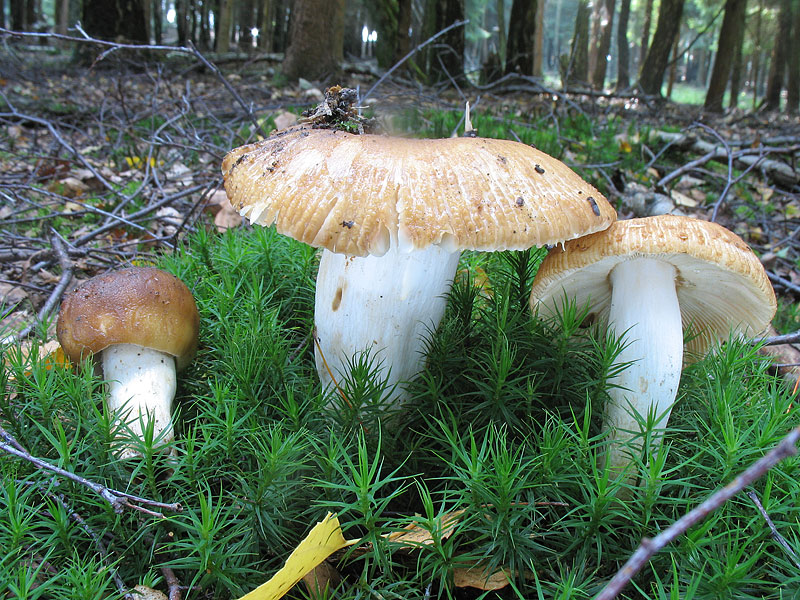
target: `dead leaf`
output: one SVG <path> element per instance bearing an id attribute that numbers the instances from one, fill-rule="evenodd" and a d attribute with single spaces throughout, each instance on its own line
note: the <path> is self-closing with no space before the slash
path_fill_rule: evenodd
<path id="1" fill-rule="evenodd" d="M 303 581 L 311 598 L 324 598 L 328 597 L 327 591 L 337 587 L 341 580 L 341 576 L 334 566 L 326 560 L 319 564 L 302 578 Z"/>
<path id="2" fill-rule="evenodd" d="M 230 203 L 226 201 L 221 207 L 221 208 L 214 218 L 214 222 L 219 232 L 223 232 L 229 229 L 239 227 L 242 222 L 242 216 L 232 207 Z"/>
<path id="3" fill-rule="evenodd" d="M 387 536 L 388 539 L 402 546 L 415 547 L 422 545 L 429 545 L 433 543 L 433 539 L 430 531 L 420 526 L 416 523 L 412 523 L 402 530 L 393 532 Z M 462 515 L 465 511 L 463 509 L 448 513 L 441 517 L 441 538 L 446 539 L 451 536 Z"/>
<path id="4" fill-rule="evenodd" d="M 676 190 L 672 190 L 670 195 L 675 204 L 681 206 L 693 208 L 698 206 L 698 202 L 694 199 Z"/>
<path id="5" fill-rule="evenodd" d="M 292 113 L 287 111 L 283 111 L 273 118 L 277 130 L 281 130 L 285 129 L 296 124 L 298 120 L 298 116 Z"/>
<path id="6" fill-rule="evenodd" d="M 487 591 L 496 590 L 505 587 L 509 584 L 510 576 L 507 571 L 501 569 L 489 574 L 482 568 L 477 566 L 469 568 L 456 568 L 453 572 L 454 585 L 457 587 L 469 587 Z"/>
<path id="7" fill-rule="evenodd" d="M 132 594 L 135 600 L 168 600 L 168 597 L 164 593 L 149 587 L 142 585 L 137 585 L 132 589 Z"/>
<path id="8" fill-rule="evenodd" d="M 0 305 L 7 308 L 17 304 L 28 298 L 28 294 L 20 287 L 5 283 L 0 283 Z"/>

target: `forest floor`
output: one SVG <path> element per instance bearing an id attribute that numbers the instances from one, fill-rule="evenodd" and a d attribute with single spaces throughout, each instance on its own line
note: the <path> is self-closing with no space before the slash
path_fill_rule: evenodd
<path id="1" fill-rule="evenodd" d="M 154 264 L 173 254 L 175 262 L 185 257 L 188 236 L 222 239 L 218 232 L 251 227 L 232 209 L 222 188 L 221 161 L 228 151 L 296 122 L 299 114 L 323 101 L 326 84 L 358 88 L 366 111 L 376 116 L 387 131 L 405 135 L 449 136 L 463 134 L 466 101 L 470 101 L 472 122 L 480 135 L 521 140 L 561 159 L 604 193 L 623 219 L 675 212 L 718 222 L 739 234 L 757 252 L 779 296 L 776 330 L 783 334 L 800 330 L 800 169 L 795 162 L 800 148 L 800 119 L 780 114 L 736 111 L 717 116 L 704 114 L 700 107 L 627 96 L 561 92 L 524 77 L 508 77 L 496 85 L 481 87 L 450 82 L 427 88 L 400 77 L 382 78 L 365 64 L 351 65 L 336 82 L 287 84 L 274 57 L 215 57 L 213 65 L 201 54 L 155 52 L 146 56 L 112 45 L 89 67 L 76 65 L 68 53 L 7 44 L 0 49 L 0 337 L 6 345 L 28 347 L 29 341 L 44 355 L 55 351 L 55 315 L 64 292 L 78 282 L 120 266 Z M 222 373 L 251 366 L 231 359 L 224 348 L 207 349 L 207 362 L 185 390 L 187 394 L 207 385 L 212 365 Z M 793 345 L 773 346 L 780 373 L 795 379 L 800 353 Z M 232 455 L 217 446 L 208 481 L 233 485 L 226 477 Z M 194 557 L 198 546 L 179 534 L 174 541 L 176 555 Z M 206 568 L 175 560 L 170 565 L 205 578 Z M 613 571 L 618 557 L 604 558 L 597 568 L 603 577 Z M 256 247 L 271 234 L 261 231 L 240 243 Z M 80 467 L 89 473 L 98 463 L 87 449 Z M 197 404 L 210 413 L 218 408 L 212 393 Z M 166 483 L 152 476 L 152 490 L 171 492 Z M 143 540 L 140 562 L 151 560 L 149 540 Z M 225 324 L 245 339 L 247 324 Z M 262 475 L 255 468 L 241 479 L 248 485 Z M 724 475 L 709 467 L 714 482 L 734 472 L 730 464 Z M 113 517 L 92 506 L 90 514 L 106 516 L 109 531 Z M 299 330 L 302 348 L 309 354 L 308 334 Z M 33 450 L 55 453 L 41 440 Z M 206 414 L 196 422 L 220 424 Z M 738 469 L 746 460 L 738 456 L 730 463 Z M 242 404 L 258 394 L 244 390 Z M 234 270 L 214 276 L 240 277 Z M 238 498 L 229 510 L 238 517 Z M 317 381 L 307 387 L 320 396 Z M 285 543 L 269 560 L 288 550 Z M 238 383 L 218 393 L 230 395 Z M 243 586 L 234 576 L 232 591 Z M 120 571 L 134 568 L 120 560 Z M 480 514 L 490 503 L 479 500 Z M 214 251 L 224 255 L 224 240 Z M 575 515 L 582 503 L 572 499 Z M 581 396 L 588 387 L 577 381 Z M 302 367 L 310 372 L 313 357 Z M 113 460 L 102 468 L 117 469 Z M 789 420 L 788 410 L 775 410 Z M 139 526 L 131 519 L 129 532 Z"/>
<path id="2" fill-rule="evenodd" d="M 140 261 L 180 244 L 181 236 L 201 226 L 223 228 L 241 224 L 221 189 L 220 161 L 228 150 L 295 121 L 297 113 L 320 102 L 324 85 L 289 85 L 281 78 L 278 61 L 266 56 L 219 58 L 219 72 L 200 56 L 156 54 L 148 57 L 122 49 L 104 56 L 89 67 L 76 65 L 70 54 L 46 48 L 6 45 L 0 65 L 0 290 L 6 339 L 25 332 L 54 308 L 67 285 L 65 271 L 77 281 L 130 261 Z M 774 113 L 733 111 L 720 116 L 703 113 L 701 107 L 618 95 L 561 93 L 528 78 L 505 78 L 499 84 L 479 87 L 452 83 L 426 88 L 397 76 L 379 81 L 372 64 L 353 64 L 336 83 L 370 94 L 365 106 L 389 128 L 409 135 L 409 122 L 430 126 L 433 113 L 460 114 L 469 99 L 474 117 L 490 124 L 485 136 L 519 138 L 517 128 L 549 129 L 552 152 L 598 186 L 617 207 L 621 218 L 675 211 L 720 222 L 743 237 L 761 257 L 778 292 L 790 308 L 783 312 L 781 330 L 797 324 L 798 312 L 791 307 L 800 291 L 800 205 L 798 198 L 800 174 L 794 161 L 800 147 L 800 119 Z M 613 127 L 615 148 L 606 148 L 601 163 L 588 150 L 598 130 L 605 134 Z M 591 123 L 580 139 L 564 122 L 579 115 Z M 445 135 L 458 134 L 459 118 L 453 130 L 439 132 Z"/>

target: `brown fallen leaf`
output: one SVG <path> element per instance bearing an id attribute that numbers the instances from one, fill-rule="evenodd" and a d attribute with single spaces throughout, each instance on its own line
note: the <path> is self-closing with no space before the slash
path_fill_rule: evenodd
<path id="1" fill-rule="evenodd" d="M 20 287 L 5 283 L 0 283 L 0 305 L 6 308 L 17 304 L 28 298 L 28 294 Z"/>
<path id="2" fill-rule="evenodd" d="M 305 575 L 302 579 L 311 598 L 324 598 L 329 597 L 327 591 L 336 587 L 341 582 L 341 577 L 338 571 L 326 560 L 321 563 Z"/>
<path id="3" fill-rule="evenodd" d="M 214 218 L 214 222 L 219 232 L 225 232 L 227 229 L 239 227 L 242 223 L 242 217 L 230 204 L 226 199 L 224 204 L 221 205 L 221 208 Z"/>
<path id="4" fill-rule="evenodd" d="M 774 365 L 786 365 L 777 367 L 778 374 L 782 376 L 790 386 L 794 386 L 800 376 L 800 351 L 795 345 L 789 344 L 779 344 L 768 346 L 763 346 L 757 351 L 760 355 L 771 358 Z M 778 333 L 771 325 L 766 336 L 774 336 Z"/>
<path id="5" fill-rule="evenodd" d="M 149 587 L 142 585 L 136 585 L 132 591 L 132 596 L 137 600 L 168 600 L 168 597 L 164 593 Z"/>
<path id="6" fill-rule="evenodd" d="M 510 580 L 510 574 L 504 569 L 498 570 L 490 574 L 483 568 L 476 566 L 468 568 L 456 568 L 453 572 L 453 582 L 456 587 L 469 587 L 487 591 L 497 590 L 507 586 Z"/>
<path id="7" fill-rule="evenodd" d="M 386 537 L 391 541 L 402 546 L 415 547 L 422 545 L 429 545 L 433 543 L 433 539 L 429 530 L 422 527 L 415 523 L 412 523 L 402 530 L 393 532 Z M 461 509 L 453 512 L 447 513 L 441 517 L 442 539 L 446 539 L 451 536 L 454 530 L 465 510 Z"/>

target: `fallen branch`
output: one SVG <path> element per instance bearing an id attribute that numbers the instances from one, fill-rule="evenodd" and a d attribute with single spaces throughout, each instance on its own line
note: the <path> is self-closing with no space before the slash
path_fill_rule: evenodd
<path id="1" fill-rule="evenodd" d="M 92 490 L 108 502 L 116 513 L 122 513 L 126 507 L 155 517 L 164 518 L 162 513 L 148 509 L 141 505 L 150 506 L 176 512 L 182 511 L 181 503 L 165 503 L 151 500 L 112 489 L 82 477 L 74 473 L 67 471 L 44 460 L 33 456 L 19 444 L 13 436 L 0 425 L 0 436 L 7 441 L 0 441 L 0 449 L 14 456 L 24 459 L 38 468 L 50 471 L 56 475 L 69 479 Z"/>
<path id="2" fill-rule="evenodd" d="M 780 146 L 762 146 L 732 151 L 721 146 L 707 142 L 689 134 L 660 131 L 653 131 L 652 135 L 680 149 L 695 152 L 705 156 L 691 164 L 695 167 L 711 160 L 726 162 L 731 158 L 736 166 L 743 169 L 758 167 L 768 177 L 775 182 L 786 187 L 791 187 L 800 182 L 800 173 L 786 163 L 765 157 L 772 154 L 787 154 L 792 156 L 800 150 L 800 145 Z M 664 184 L 674 178 L 671 174 L 662 180 Z M 686 172 L 683 168 L 678 171 Z"/>
<path id="3" fill-rule="evenodd" d="M 648 561 L 654 555 L 692 527 L 700 522 L 734 496 L 765 474 L 780 461 L 797 453 L 796 445 L 800 437 L 800 427 L 792 430 L 778 445 L 748 468 L 727 485 L 710 496 L 698 506 L 653 538 L 644 538 L 638 547 L 625 564 L 614 576 L 594 600 L 613 600 Z"/>
<path id="4" fill-rule="evenodd" d="M 795 552 L 782 535 L 778 531 L 774 523 L 764 508 L 758 496 L 755 492 L 751 491 L 746 494 L 754 503 L 767 524 L 771 532 L 771 536 L 787 553 L 797 568 L 800 569 L 800 560 Z"/>

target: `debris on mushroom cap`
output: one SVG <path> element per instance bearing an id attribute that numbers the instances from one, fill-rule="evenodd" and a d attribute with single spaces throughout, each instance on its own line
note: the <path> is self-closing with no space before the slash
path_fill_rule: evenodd
<path id="1" fill-rule="evenodd" d="M 57 327 L 57 335 L 64 351 L 72 362 L 77 362 L 92 354 L 96 354 L 113 344 L 134 344 L 160 351 L 175 357 L 178 370 L 184 367 L 191 361 L 196 349 L 199 326 L 199 316 L 193 296 L 184 283 L 171 274 L 153 267 L 132 267 L 97 276 L 82 283 L 66 295 L 60 310 Z"/>
<path id="2" fill-rule="evenodd" d="M 482 138 L 412 139 L 373 135 L 354 135 L 342 131 L 299 128 L 282 131 L 260 142 L 235 149 L 226 156 L 222 166 L 226 190 L 232 205 L 252 222 L 267 226 L 275 223 L 279 232 L 311 245 L 354 256 L 383 255 L 392 244 L 405 251 L 438 244 L 451 251 L 523 249 L 536 245 L 554 244 L 604 229 L 617 218 L 614 210 L 602 195 L 563 163 L 527 145 L 512 141 Z"/>
<path id="3" fill-rule="evenodd" d="M 542 263 L 535 278 L 531 294 L 531 306 L 535 310 L 539 304 L 552 313 L 560 309 L 565 297 L 572 299 L 581 307 L 588 305 L 589 313 L 602 323 L 607 323 L 611 294 L 611 286 L 608 275 L 615 266 L 623 261 L 638 257 L 656 258 L 670 263 L 676 267 L 676 287 L 684 328 L 690 325 L 697 335 L 685 344 L 688 355 L 702 356 L 715 341 L 726 339 L 732 330 L 745 335 L 757 335 L 767 327 L 776 311 L 776 301 L 773 289 L 761 263 L 746 243 L 733 233 L 718 224 L 676 215 L 662 215 L 616 222 L 605 231 L 567 242 L 563 247 L 553 249 Z"/>

